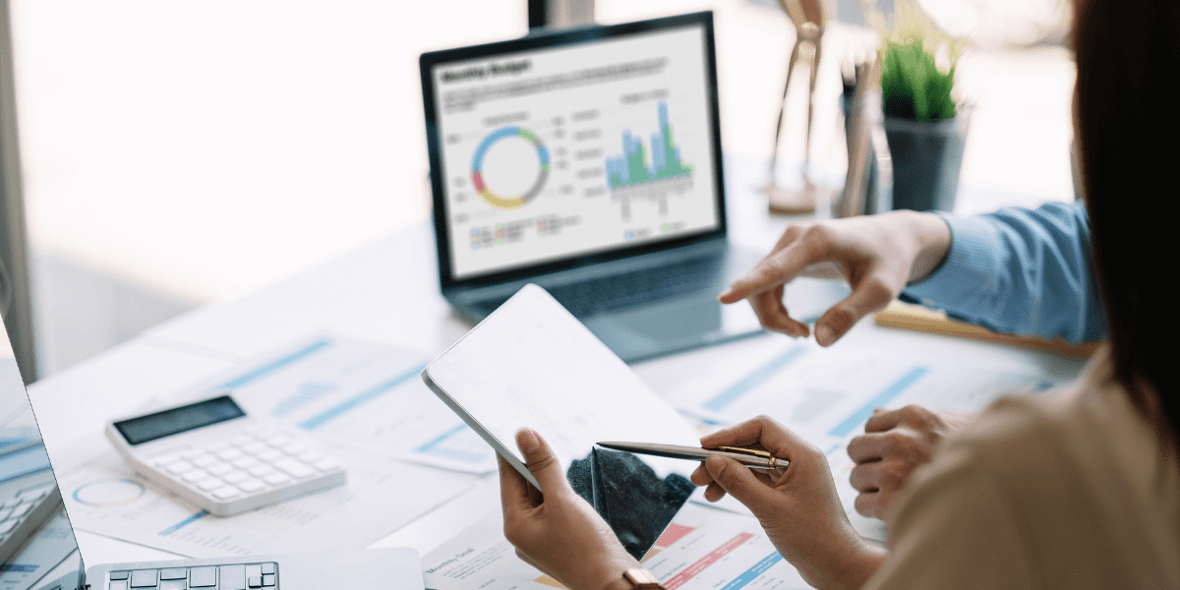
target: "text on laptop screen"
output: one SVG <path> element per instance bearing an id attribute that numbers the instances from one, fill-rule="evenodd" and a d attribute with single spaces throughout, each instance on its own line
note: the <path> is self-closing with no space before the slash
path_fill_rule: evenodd
<path id="1" fill-rule="evenodd" d="M 485 59 L 435 65 L 432 71 L 443 156 L 442 171 L 453 278 L 462 279 L 592 253 L 656 242 L 719 229 L 718 217 L 705 27 L 695 25 L 647 32 L 567 46 L 523 51 Z"/>

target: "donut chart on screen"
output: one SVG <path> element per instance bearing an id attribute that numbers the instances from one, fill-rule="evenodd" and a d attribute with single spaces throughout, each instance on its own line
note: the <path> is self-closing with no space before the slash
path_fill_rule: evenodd
<path id="1" fill-rule="evenodd" d="M 472 164 L 472 184 L 477 193 L 488 203 L 501 209 L 513 209 L 521 207 L 536 197 L 542 190 L 550 169 L 550 158 L 547 150 L 535 133 L 528 129 L 516 126 L 510 126 L 499 129 L 485 137 L 476 150 Z M 498 195 L 486 186 L 482 175 L 484 158 L 490 147 L 500 141 L 509 138 L 520 138 L 531 144 L 536 150 L 539 161 L 539 168 L 535 181 L 531 187 L 522 194 L 517 196 Z"/>

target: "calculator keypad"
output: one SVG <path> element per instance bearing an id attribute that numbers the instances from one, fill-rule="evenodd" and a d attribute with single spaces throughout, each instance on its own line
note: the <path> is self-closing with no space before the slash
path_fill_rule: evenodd
<path id="1" fill-rule="evenodd" d="M 231 565 L 128 570 L 110 571 L 104 590 L 278 590 L 278 564 L 274 562 L 263 562 Z"/>
<path id="2" fill-rule="evenodd" d="M 206 448 L 195 448 L 182 453 L 157 459 L 153 462 L 156 469 L 202 495 L 220 501 L 228 501 L 256 495 L 343 470 L 343 466 L 333 458 L 313 450 L 289 435 L 270 427 L 249 429 L 242 435 L 220 445 Z"/>

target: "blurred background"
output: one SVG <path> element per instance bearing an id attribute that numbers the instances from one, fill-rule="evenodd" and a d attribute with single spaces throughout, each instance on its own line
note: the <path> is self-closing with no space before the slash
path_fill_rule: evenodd
<path id="1" fill-rule="evenodd" d="M 430 199 L 417 57 L 423 51 L 517 37 L 528 32 L 526 0 L 340 1 L 142 0 L 9 0 L 32 305 L 39 377 L 54 374 L 189 308 L 245 295 L 428 217 Z M 1073 62 L 1061 41 L 1068 19 L 1059 0 L 941 0 L 926 10 L 952 32 L 972 35 L 979 45 L 959 62 L 958 92 L 975 106 L 961 180 L 974 197 L 959 200 L 958 214 L 1073 197 L 1069 153 Z M 716 11 L 723 145 L 728 154 L 759 160 L 768 158 L 794 29 L 775 0 L 596 0 L 595 19 L 605 24 L 707 9 Z M 873 37 L 857 0 L 841 0 L 832 6 L 838 25 L 828 30 L 818 84 L 834 97 L 840 93 L 840 64 Z M 844 148 L 837 100 L 817 103 L 816 125 L 829 131 L 812 144 L 813 166 L 837 178 Z M 780 160 L 788 167 L 801 162 L 803 120 L 789 114 Z M 1032 130 L 1013 141 L 1012 130 Z"/>

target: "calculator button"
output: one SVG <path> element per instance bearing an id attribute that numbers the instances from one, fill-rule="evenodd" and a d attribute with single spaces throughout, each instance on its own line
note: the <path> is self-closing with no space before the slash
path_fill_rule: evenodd
<path id="1" fill-rule="evenodd" d="M 162 570 L 160 574 L 160 580 L 168 580 L 187 579 L 187 568 L 168 568 Z"/>
<path id="2" fill-rule="evenodd" d="M 322 460 L 327 457 L 321 453 L 310 451 L 308 452 L 298 455 L 298 459 L 306 463 L 313 463 Z"/>
<path id="3" fill-rule="evenodd" d="M 315 474 L 315 470 L 305 464 L 293 459 L 288 458 L 277 462 L 274 465 L 276 468 L 298 479 L 303 479 L 311 476 Z"/>
<path id="4" fill-rule="evenodd" d="M 164 467 L 166 472 L 175 475 L 179 475 L 191 471 L 195 468 L 192 464 L 186 461 L 177 461 Z"/>
<path id="5" fill-rule="evenodd" d="M 227 448 L 215 453 L 221 460 L 230 461 L 244 456 L 244 453 L 240 450 L 236 448 Z"/>
<path id="6" fill-rule="evenodd" d="M 248 479 L 237 484 L 239 488 L 248 493 L 252 493 L 261 490 L 267 486 L 261 481 L 257 479 Z"/>
<path id="7" fill-rule="evenodd" d="M 242 447 L 250 444 L 255 442 L 253 438 L 244 436 L 240 436 L 234 438 L 230 441 L 232 445 L 238 447 Z"/>
<path id="8" fill-rule="evenodd" d="M 231 464 L 240 469 L 247 469 L 259 465 L 258 459 L 250 456 L 244 456 L 231 462 Z"/>
<path id="9" fill-rule="evenodd" d="M 191 459 L 199 456 L 204 454 L 204 451 L 201 449 L 194 449 L 185 452 L 180 455 L 181 458 L 187 459 Z"/>
<path id="10" fill-rule="evenodd" d="M 256 477 L 263 477 L 270 474 L 275 472 L 275 468 L 269 465 L 264 464 L 260 464 L 248 470 L 248 473 Z"/>
<path id="11" fill-rule="evenodd" d="M 226 463 L 218 463 L 207 468 L 206 470 L 211 474 L 217 476 L 221 476 L 229 473 L 235 470 L 233 466 Z"/>
<path id="12" fill-rule="evenodd" d="M 233 486 L 224 486 L 211 491 L 212 495 L 217 498 L 223 500 L 235 497 L 241 495 L 241 491 L 237 488 Z"/>
<path id="13" fill-rule="evenodd" d="M 264 452 L 269 449 L 266 444 L 259 441 L 255 441 L 240 448 L 245 452 L 253 455 L 257 455 L 259 453 Z"/>
<path id="14" fill-rule="evenodd" d="M 219 462 L 216 458 L 210 455 L 202 455 L 191 460 L 192 464 L 198 467 L 204 468 Z"/>
<path id="15" fill-rule="evenodd" d="M 274 435 L 278 434 L 278 432 L 275 428 L 269 427 L 258 427 L 260 428 L 250 430 L 250 434 L 259 439 L 264 439 Z"/>
<path id="16" fill-rule="evenodd" d="M 291 481 L 290 477 L 280 472 L 276 472 L 262 478 L 263 480 L 270 485 L 280 485 Z"/>
<path id="17" fill-rule="evenodd" d="M 261 572 L 264 574 L 275 574 L 275 565 L 272 561 L 272 563 L 267 563 L 261 564 Z"/>
<path id="18" fill-rule="evenodd" d="M 304 453 L 308 451 L 308 449 L 305 445 L 298 443 L 293 443 L 283 447 L 283 451 L 288 454 L 293 456 L 297 456 Z"/>
<path id="19" fill-rule="evenodd" d="M 247 587 L 253 589 L 262 587 L 262 575 L 257 575 L 255 576 L 250 576 L 247 580 Z"/>
<path id="20" fill-rule="evenodd" d="M 239 470 L 236 470 L 221 476 L 223 480 L 231 484 L 237 484 L 250 478 L 249 474 Z"/>
<path id="21" fill-rule="evenodd" d="M 330 458 L 326 458 L 316 462 L 312 465 L 317 469 L 323 472 L 326 472 L 334 470 L 340 467 L 340 463 Z"/>
<path id="22" fill-rule="evenodd" d="M 131 588 L 155 587 L 157 583 L 157 571 L 153 569 L 154 570 L 136 570 L 131 573 Z"/>
<path id="23" fill-rule="evenodd" d="M 284 457 L 283 453 L 277 450 L 271 449 L 257 455 L 257 459 L 270 463 Z"/>
<path id="24" fill-rule="evenodd" d="M 209 475 L 206 471 L 197 469 L 186 473 L 180 478 L 187 483 L 194 483 L 205 479 L 209 477 Z"/>
<path id="25" fill-rule="evenodd" d="M 217 567 L 199 567 L 190 569 L 190 575 L 189 584 L 191 588 L 206 587 L 213 587 L 217 585 Z"/>
<path id="26" fill-rule="evenodd" d="M 291 438 L 287 436 L 279 434 L 265 439 L 265 442 L 273 447 L 281 448 L 293 442 Z"/>
<path id="27" fill-rule="evenodd" d="M 261 577 L 263 578 L 262 582 L 264 587 L 271 587 L 275 586 L 275 574 L 265 574 Z"/>
<path id="28" fill-rule="evenodd" d="M 224 483 L 220 478 L 212 477 L 201 481 L 196 484 L 196 487 L 203 491 L 210 491 L 214 489 L 222 487 Z"/>

